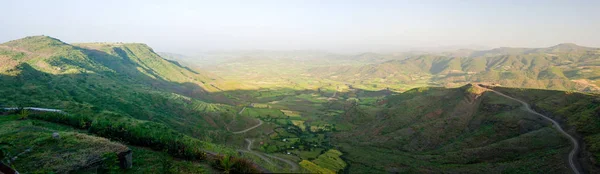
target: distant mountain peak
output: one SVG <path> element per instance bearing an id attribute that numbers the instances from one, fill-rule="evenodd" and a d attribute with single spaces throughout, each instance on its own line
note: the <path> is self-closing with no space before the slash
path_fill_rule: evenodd
<path id="1" fill-rule="evenodd" d="M 60 45 L 68 45 L 68 44 L 58 39 L 48 36 L 43 35 L 40 35 L 36 36 L 29 36 L 19 39 L 13 40 L 2 44 L 7 46 L 16 47 L 39 47 L 43 45 L 59 46 Z"/>
<path id="2" fill-rule="evenodd" d="M 58 42 L 65 43 L 60 40 L 56 38 L 44 35 L 39 35 L 35 36 L 27 36 L 27 37 L 15 40 L 16 41 L 20 40 L 24 40 L 41 41 L 49 41 Z"/>
<path id="3" fill-rule="evenodd" d="M 549 52 L 563 52 L 580 51 L 584 51 L 593 49 L 595 48 L 586 47 L 574 44 L 575 43 L 563 43 L 547 48 L 546 51 Z"/>
<path id="4" fill-rule="evenodd" d="M 552 47 L 582 47 L 574 43 L 561 43 Z"/>

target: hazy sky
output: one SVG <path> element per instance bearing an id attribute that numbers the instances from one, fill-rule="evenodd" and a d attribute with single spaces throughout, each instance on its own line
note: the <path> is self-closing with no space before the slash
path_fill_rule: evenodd
<path id="1" fill-rule="evenodd" d="M 98 1 L 90 0 L 0 0 L 0 43 L 32 35 L 48 35 L 70 43 L 77 42 L 117 41 L 147 43 L 158 51 L 193 53 L 210 50 L 257 49 L 283 50 L 314 49 L 336 51 L 390 51 L 421 47 L 460 46 L 470 46 L 474 45 L 490 47 L 504 46 L 521 47 L 544 47 L 566 42 L 582 45 L 600 47 L 600 0 L 581 1 L 577 0 L 554 1 L 550 0 L 493 0 L 454 1 L 448 0 L 426 1 L 377 1 L 373 0 L 355 1 L 346 0 L 334 1 L 298 1 L 284 0 L 262 1 L 251 0 L 231 1 L 211 0 L 207 1 L 141 0 Z"/>

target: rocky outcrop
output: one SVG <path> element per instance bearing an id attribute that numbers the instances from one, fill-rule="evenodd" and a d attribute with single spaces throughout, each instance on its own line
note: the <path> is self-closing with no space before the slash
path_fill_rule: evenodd
<path id="1" fill-rule="evenodd" d="M 127 149 L 129 150 L 122 152 L 117 155 L 118 157 L 119 163 L 121 168 L 126 169 L 132 168 L 132 153 L 133 153 L 131 149 Z"/>

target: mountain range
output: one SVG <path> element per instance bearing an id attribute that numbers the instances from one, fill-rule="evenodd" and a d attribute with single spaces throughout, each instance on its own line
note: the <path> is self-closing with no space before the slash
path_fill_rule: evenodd
<path id="1" fill-rule="evenodd" d="M 599 78 L 600 49 L 565 43 L 546 48 L 500 48 L 482 51 L 469 50 L 435 53 L 414 52 L 390 54 L 368 53 L 356 55 L 342 55 L 316 51 L 271 52 L 267 51 L 212 53 L 202 54 L 202 59 L 173 53 L 157 53 L 145 43 L 66 43 L 48 36 L 31 36 L 0 44 L 0 106 L 13 109 L 0 109 L 0 126 L 8 128 L 0 131 L 1 162 L 8 155 L 11 166 L 24 173 L 64 172 L 119 171 L 112 156 L 129 150 L 133 150 L 133 168 L 120 171 L 128 173 L 270 172 L 319 173 L 484 173 L 566 173 L 577 170 L 589 173 L 600 173 L 600 97 Z M 574 159 L 575 169 L 569 165 L 568 155 L 574 146 L 556 129 L 559 125 L 581 144 Z M 24 107 L 34 107 L 60 109 L 59 113 L 28 110 Z M 524 108 L 528 107 L 556 121 L 558 126 Z M 75 159 L 70 162 L 61 161 L 58 157 L 71 155 Z M 500 95 L 496 92 L 512 96 L 520 101 Z"/>

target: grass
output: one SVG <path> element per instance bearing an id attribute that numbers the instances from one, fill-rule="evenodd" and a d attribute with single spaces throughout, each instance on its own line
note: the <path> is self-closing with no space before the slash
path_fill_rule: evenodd
<path id="1" fill-rule="evenodd" d="M 318 156 L 317 159 L 313 160 L 312 162 L 319 166 L 336 172 L 340 171 L 345 168 L 347 164 L 339 157 L 343 154 L 339 151 L 334 149 L 331 149 L 326 152 Z"/>
<path id="2" fill-rule="evenodd" d="M 546 114 L 563 123 L 562 126 L 568 131 L 572 133 L 576 129 L 576 133 L 582 136 L 586 146 L 592 154 L 592 156 L 596 161 L 600 160 L 600 139 L 596 137 L 600 137 L 600 120 L 597 116 L 600 109 L 599 94 L 580 93 L 564 91 L 546 90 L 523 89 L 515 88 L 502 88 L 498 87 L 494 89 L 514 97 L 525 101 L 531 104 L 533 109 L 539 112 Z"/>
<path id="3" fill-rule="evenodd" d="M 282 112 L 276 109 L 260 108 L 246 108 L 241 114 L 241 115 L 258 118 L 261 117 L 280 118 L 284 118 L 285 116 Z"/>
<path id="4" fill-rule="evenodd" d="M 287 116 L 292 117 L 300 117 L 300 114 L 297 112 L 289 110 L 279 110 L 282 112 Z"/>
<path id="5" fill-rule="evenodd" d="M 122 152 L 128 149 L 125 145 L 104 138 L 93 136 L 78 132 L 62 126 L 35 120 L 17 120 L 18 116 L 2 116 L 3 118 L 0 123 L 4 131 L 0 131 L 0 142 L 9 142 L 11 145 L 8 151 L 11 158 L 18 157 L 11 163 L 19 172 L 30 173 L 45 173 L 49 172 L 64 173 L 85 168 L 97 162 L 102 162 L 104 153 L 117 153 Z M 54 131 L 60 135 L 59 139 L 51 138 Z"/>
<path id="6" fill-rule="evenodd" d="M 52 121 L 61 120 L 63 124 L 74 124 L 74 126 L 83 125 L 90 125 L 88 131 L 96 135 L 128 143 L 134 145 L 146 147 L 158 151 L 163 151 L 171 156 L 192 161 L 200 161 L 204 160 L 213 161 L 219 159 L 207 158 L 206 150 L 217 153 L 232 155 L 233 164 L 237 167 L 236 171 L 251 171 L 258 170 L 256 165 L 243 159 L 237 157 L 237 153 L 229 148 L 205 142 L 199 140 L 180 133 L 164 125 L 154 122 L 142 121 L 116 115 L 111 115 L 97 116 L 89 123 L 81 124 L 77 121 L 68 121 L 68 119 L 77 120 L 81 118 L 74 115 L 65 116 L 57 113 L 39 113 L 31 118 L 45 119 Z M 54 116 L 67 119 L 53 119 Z"/>
<path id="7" fill-rule="evenodd" d="M 563 157 L 570 151 L 568 141 L 536 116 L 523 111 L 519 103 L 488 92 L 482 94 L 474 100 L 473 95 L 481 92 L 465 88 L 456 88 L 450 89 L 429 87 L 413 89 L 401 94 L 384 97 L 385 105 L 358 106 L 363 107 L 380 108 L 373 110 L 376 114 L 361 114 L 369 109 L 346 110 L 345 119 L 354 127 L 346 131 L 336 132 L 331 136 L 337 148 L 344 153 L 341 157 L 348 164 L 350 171 L 360 173 L 367 172 L 434 173 L 442 171 L 452 173 L 473 173 L 490 172 L 494 173 L 527 171 L 526 169 L 537 171 L 547 171 L 551 173 L 563 173 L 569 171 Z"/>
<path id="8" fill-rule="evenodd" d="M 133 168 L 126 170 L 125 173 L 130 173 L 134 174 L 139 173 L 190 173 L 212 173 L 216 171 L 206 164 L 190 161 L 183 160 L 170 157 L 168 153 L 157 151 L 151 150 L 146 148 L 135 146 L 129 146 L 133 151 L 134 158 L 133 159 Z"/>
<path id="9" fill-rule="evenodd" d="M 300 166 L 309 171 L 312 173 L 327 174 L 334 174 L 335 172 L 326 168 L 321 167 L 317 165 L 310 161 L 306 160 L 302 160 L 299 164 L 300 164 Z"/>

